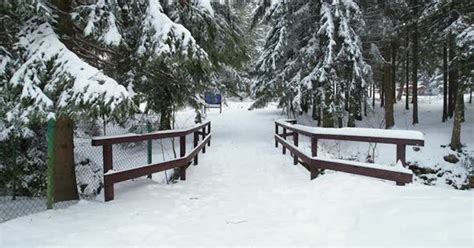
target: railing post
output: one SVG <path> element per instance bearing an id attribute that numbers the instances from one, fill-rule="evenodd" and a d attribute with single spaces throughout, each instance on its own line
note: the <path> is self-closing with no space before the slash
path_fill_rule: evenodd
<path id="1" fill-rule="evenodd" d="M 186 154 L 186 135 L 182 135 L 184 136 L 180 136 L 180 157 L 184 157 Z M 184 181 L 185 179 L 186 181 L 186 165 L 180 168 L 180 179 Z"/>
<path id="2" fill-rule="evenodd" d="M 404 144 L 397 144 L 397 161 L 395 162 L 401 161 L 404 167 L 406 166 L 406 145 Z"/>
<path id="3" fill-rule="evenodd" d="M 298 139 L 299 137 L 297 132 L 295 130 L 293 134 L 294 145 L 297 147 L 298 147 L 299 139 Z M 296 154 L 297 153 L 293 153 L 294 165 L 297 165 L 298 163 L 298 158 Z"/>
<path id="4" fill-rule="evenodd" d="M 317 157 L 318 142 L 318 138 L 316 137 L 311 137 L 311 151 L 312 157 Z"/>
<path id="5" fill-rule="evenodd" d="M 204 140 L 206 136 L 206 129 L 205 125 L 202 129 L 202 139 Z M 202 151 L 203 149 L 203 154 L 207 153 L 206 152 L 206 147 L 204 144 Z"/>
<path id="6" fill-rule="evenodd" d="M 208 133 L 206 134 L 210 134 L 211 132 L 211 122 L 209 122 L 208 125 Z M 211 139 L 209 139 L 208 146 L 212 145 L 211 144 Z"/>
<path id="7" fill-rule="evenodd" d="M 147 162 L 148 164 L 152 164 L 152 140 L 150 139 L 148 140 L 147 141 Z M 150 122 L 148 122 L 147 125 L 147 130 L 149 133 L 152 132 L 152 127 Z M 149 174 L 147 178 L 152 179 L 152 174 Z"/>
<path id="8" fill-rule="evenodd" d="M 107 145 L 103 145 L 103 170 L 104 174 L 113 169 L 112 145 L 110 144 L 105 144 Z M 106 202 L 114 199 L 114 187 L 113 183 L 109 183 L 107 179 L 107 176 L 105 174 L 104 179 L 104 197 Z"/>
<path id="9" fill-rule="evenodd" d="M 275 134 L 278 135 L 278 125 L 275 121 Z M 275 139 L 275 147 L 278 148 L 278 143 Z"/>
<path id="10" fill-rule="evenodd" d="M 286 141 L 286 137 L 287 131 L 285 127 L 283 127 L 283 137 Z M 283 144 L 282 147 L 283 147 L 282 152 L 284 154 L 286 154 L 286 148 Z"/>
<path id="11" fill-rule="evenodd" d="M 194 138 L 193 142 L 194 148 L 196 148 L 198 144 L 199 139 L 199 135 L 197 131 L 194 131 Z M 200 153 L 196 153 L 195 157 L 194 158 L 194 165 L 197 165 L 198 163 L 198 154 Z"/>

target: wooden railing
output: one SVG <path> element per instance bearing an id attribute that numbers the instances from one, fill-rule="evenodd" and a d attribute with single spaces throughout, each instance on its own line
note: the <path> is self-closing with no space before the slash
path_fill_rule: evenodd
<path id="1" fill-rule="evenodd" d="M 422 133 L 415 131 L 402 131 L 374 129 L 332 129 L 308 127 L 296 124 L 296 120 L 275 121 L 275 145 L 277 148 L 279 143 L 283 145 L 282 152 L 286 155 L 286 149 L 290 150 L 295 165 L 299 163 L 309 170 L 311 174 L 310 178 L 313 179 L 317 177 L 320 169 L 327 169 L 395 181 L 398 185 L 402 185 L 412 182 L 412 172 L 405 168 L 393 168 L 386 166 L 378 166 L 373 164 L 358 162 L 336 159 L 327 159 L 317 157 L 318 141 L 322 139 L 376 143 L 395 144 L 397 148 L 397 162 L 400 161 L 405 167 L 406 163 L 406 154 L 405 150 L 407 145 L 418 146 L 424 146 L 424 139 Z M 311 156 L 307 155 L 298 147 L 299 143 L 299 135 L 308 136 L 311 140 Z M 286 140 L 288 137 L 293 137 L 293 144 Z M 283 133 L 278 133 L 281 126 Z M 361 131 L 358 133 L 353 131 Z"/>
<path id="2" fill-rule="evenodd" d="M 194 165 L 198 165 L 198 155 L 200 151 L 206 152 L 206 143 L 209 147 L 211 143 L 211 122 L 206 123 L 190 128 L 182 130 L 170 130 L 154 132 L 146 134 L 132 134 L 116 136 L 100 137 L 94 137 L 92 140 L 92 146 L 103 146 L 104 195 L 105 201 L 109 201 L 114 199 L 114 184 L 120 182 L 175 168 L 180 168 L 179 176 L 181 180 L 186 180 L 186 169 L 194 159 Z M 179 136 L 180 152 L 180 157 L 172 160 L 153 164 L 153 163 L 130 169 L 115 171 L 113 169 L 113 152 L 112 145 L 117 144 L 156 140 L 170 138 L 174 138 Z M 193 149 L 190 153 L 186 154 L 186 136 L 193 133 Z M 203 139 L 200 141 L 200 135 Z"/>

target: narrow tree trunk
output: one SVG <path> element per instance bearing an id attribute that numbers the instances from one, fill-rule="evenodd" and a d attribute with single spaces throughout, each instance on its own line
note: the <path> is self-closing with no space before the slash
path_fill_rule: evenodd
<path id="1" fill-rule="evenodd" d="M 385 62 L 383 66 L 383 83 L 385 103 L 384 105 L 385 111 L 385 128 L 388 129 L 392 128 L 394 125 L 394 96 L 393 92 L 395 91 L 393 88 L 394 84 L 393 83 L 393 70 L 392 65 L 393 67 L 393 60 L 392 63 Z M 385 57 L 394 59 L 391 55 L 392 48 L 391 50 L 390 44 L 385 44 Z"/>
<path id="2" fill-rule="evenodd" d="M 313 120 L 317 120 L 318 119 L 317 98 L 315 94 L 313 95 L 312 108 L 312 118 Z"/>
<path id="3" fill-rule="evenodd" d="M 349 99 L 345 102 L 350 102 L 348 106 L 349 107 L 348 112 L 348 121 L 347 126 L 350 127 L 355 127 L 355 122 L 356 116 L 355 118 L 356 112 L 356 99 L 354 98 L 354 94 L 352 91 L 351 94 L 348 95 Z"/>
<path id="4" fill-rule="evenodd" d="M 67 117 L 59 117 L 56 119 L 54 145 L 55 143 L 54 154 L 55 159 L 54 180 L 55 184 L 54 191 L 54 202 L 73 200 L 79 199 L 75 171 L 73 133 L 73 120 Z"/>
<path id="5" fill-rule="evenodd" d="M 381 86 L 380 93 L 380 107 L 382 107 L 383 108 L 385 104 L 385 96 L 384 83 L 383 81 Z"/>
<path id="6" fill-rule="evenodd" d="M 448 50 L 447 45 L 448 44 L 444 43 L 443 48 L 443 105 L 442 122 L 445 122 L 448 118 L 448 105 L 447 100 L 448 102 L 447 96 L 448 98 Z"/>
<path id="7" fill-rule="evenodd" d="M 396 40 L 392 40 L 391 45 L 391 72 L 392 80 L 391 78 L 392 84 L 392 86 L 391 87 L 393 96 L 392 97 L 394 105 L 396 102 L 396 74 L 397 68 L 396 64 L 397 58 L 397 47 L 398 43 Z"/>
<path id="8" fill-rule="evenodd" d="M 462 112 L 463 104 L 462 106 L 463 98 L 463 87 L 459 87 L 456 99 L 456 105 L 454 113 L 454 120 L 450 146 L 453 151 L 459 150 L 462 148 L 461 139 L 461 128 L 462 116 Z"/>
<path id="9" fill-rule="evenodd" d="M 449 35 L 449 56 L 448 54 L 449 62 L 449 76 L 448 83 L 449 81 L 448 92 L 448 115 L 451 119 L 453 117 L 456 103 L 457 88 L 458 80 L 458 71 L 456 61 L 456 54 L 454 40 L 452 36 L 453 35 Z"/>
<path id="10" fill-rule="evenodd" d="M 405 80 L 406 84 L 405 92 L 406 96 L 405 101 L 405 109 L 408 110 L 409 110 L 409 82 L 410 70 L 409 65 L 410 59 L 409 61 L 410 56 L 409 45 L 409 34 L 407 30 L 406 43 L 406 61 L 405 68 L 406 76 Z"/>
<path id="11" fill-rule="evenodd" d="M 372 83 L 372 95 L 371 93 L 372 97 L 372 106 L 374 110 L 375 108 L 375 96 L 376 90 L 375 83 Z"/>
<path id="12" fill-rule="evenodd" d="M 160 114 L 160 130 L 171 130 L 172 110 L 170 106 L 165 106 L 161 109 Z"/>
<path id="13" fill-rule="evenodd" d="M 325 104 L 322 111 L 323 111 L 323 127 L 334 127 L 334 115 L 333 111 L 330 106 L 331 98 L 330 93 L 327 92 L 325 95 Z"/>
<path id="14" fill-rule="evenodd" d="M 470 91 L 469 104 L 472 104 L 472 97 L 473 93 L 472 95 L 473 91 L 473 87 L 474 88 L 472 84 L 470 86 Z"/>
<path id="15" fill-rule="evenodd" d="M 415 20 L 413 25 L 412 42 L 413 46 L 412 47 L 412 57 L 413 55 L 412 64 L 412 86 L 413 92 L 412 96 L 413 106 L 413 118 L 412 123 L 415 124 L 419 123 L 418 114 L 418 91 L 417 93 L 418 85 L 418 62 L 419 64 L 418 57 L 418 27 L 417 23 L 418 11 L 418 0 L 413 0 L 414 4 L 413 8 L 414 12 L 414 16 Z"/>

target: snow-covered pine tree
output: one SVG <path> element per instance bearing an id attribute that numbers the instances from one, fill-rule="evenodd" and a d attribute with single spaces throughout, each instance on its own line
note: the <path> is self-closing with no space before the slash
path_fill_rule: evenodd
<path id="1" fill-rule="evenodd" d="M 342 121 L 344 117 L 344 102 L 348 102 L 349 125 L 354 126 L 354 117 L 360 115 L 361 108 L 360 95 L 365 93 L 364 89 L 370 77 L 371 70 L 363 58 L 361 41 L 359 37 L 364 25 L 358 4 L 354 1 L 287 1 L 281 0 L 270 7 L 268 2 L 263 1 L 258 13 L 266 13 L 265 19 L 271 23 L 272 28 L 268 35 L 263 54 L 257 64 L 260 75 L 254 88 L 257 101 L 253 107 L 259 107 L 274 99 L 278 99 L 280 106 L 284 108 L 290 113 L 296 113 L 303 109 L 307 111 L 309 102 L 319 102 L 319 106 L 313 106 L 314 116 L 317 118 L 321 116 L 319 108 L 322 112 L 324 126 L 342 126 Z M 268 11 L 262 11 L 266 6 Z"/>
<path id="2" fill-rule="evenodd" d="M 2 48 L 1 88 L 7 93 L 1 99 L 5 103 L 1 111 L 2 144 L 19 144 L 19 146 L 11 146 L 11 154 L 18 154 L 16 161 L 24 161 L 20 163 L 8 163 L 8 166 L 17 166 L 13 168 L 2 166 L 2 177 L 7 174 L 4 170 L 18 172 L 10 175 L 7 182 L 17 183 L 25 175 L 31 179 L 31 168 L 43 173 L 38 176 L 44 178 L 44 170 L 46 142 L 44 122 L 48 119 L 55 118 L 58 127 L 65 123 L 69 123 L 78 116 L 95 116 L 102 113 L 120 114 L 131 106 L 130 92 L 123 86 L 96 68 L 85 62 L 72 50 L 74 29 L 68 24 L 68 16 L 63 8 L 68 8 L 63 1 L 21 0 L 23 1 L 2 1 L 2 18 L 11 19 L 14 27 L 7 27 L 3 21 L 2 31 L 8 28 L 10 41 L 14 43 Z M 60 149 L 56 149 L 58 156 L 62 156 L 63 168 L 70 168 L 74 176 L 74 163 L 72 155 L 72 126 L 68 124 L 69 135 L 57 135 L 54 140 Z M 75 185 L 75 179 L 71 177 L 70 184 Z M 30 190 L 27 195 L 34 195 Z"/>
<path id="3" fill-rule="evenodd" d="M 155 0 L 149 0 L 140 25 L 140 30 L 138 46 L 136 51 L 137 61 L 137 70 L 135 76 L 135 86 L 138 92 L 143 93 L 144 100 L 147 104 L 147 108 L 161 114 L 160 125 L 162 129 L 171 129 L 171 124 L 172 112 L 178 108 L 182 107 L 186 104 L 190 104 L 198 109 L 198 104 L 200 100 L 199 94 L 205 90 L 208 84 L 208 79 L 210 63 L 207 54 L 197 43 L 193 36 L 184 26 L 173 21 L 166 15 L 159 1 Z M 151 93 L 150 89 L 155 89 Z"/>
<path id="4" fill-rule="evenodd" d="M 278 99 L 280 107 L 284 108 L 288 114 L 294 115 L 300 111 L 301 96 L 302 96 L 300 84 L 301 79 L 307 72 L 311 65 L 313 59 L 305 60 L 305 54 L 300 51 L 305 48 L 311 38 L 312 23 L 315 15 L 308 10 L 313 3 L 305 1 L 281 1 L 272 6 L 266 1 L 262 1 L 261 6 L 257 9 L 256 14 L 267 13 L 262 18 L 272 27 L 267 35 L 266 40 L 262 54 L 255 65 L 258 75 L 253 90 L 257 101 L 253 104 L 252 108 L 264 107 L 271 100 Z M 269 10 L 264 11 L 265 7 Z"/>
<path id="5" fill-rule="evenodd" d="M 245 91 L 247 79 L 242 76 L 241 72 L 244 65 L 248 59 L 247 48 L 242 37 L 244 32 L 241 28 L 241 19 L 236 15 L 235 11 L 230 5 L 206 0 L 189 0 L 187 1 L 169 1 L 163 4 L 164 12 L 175 22 L 181 24 L 189 30 L 199 46 L 206 51 L 212 64 L 212 72 L 210 86 L 224 94 L 236 96 Z"/>
<path id="6" fill-rule="evenodd" d="M 177 2 L 172 1 L 142 0 L 130 2 L 124 1 L 104 1 L 100 0 L 93 4 L 75 7 L 75 20 L 87 36 L 115 51 L 109 55 L 109 60 L 115 61 L 116 66 L 124 70 L 112 69 L 114 77 L 128 83 L 129 87 L 134 89 L 136 93 L 135 99 L 139 102 L 147 104 L 146 112 L 152 112 L 159 113 L 162 117 L 160 127 L 166 129 L 171 128 L 171 112 L 188 103 L 198 109 L 201 99 L 200 95 L 207 89 L 212 87 L 211 80 L 212 63 L 217 64 L 224 56 L 213 52 L 211 48 L 218 52 L 223 50 L 218 48 L 223 46 L 229 40 L 219 40 L 215 37 L 228 37 L 216 35 L 229 26 L 225 23 L 219 22 L 212 8 L 197 1 L 189 2 L 185 1 Z M 110 31 L 115 29 L 113 37 L 120 37 L 120 43 L 109 43 L 105 38 Z M 226 59 L 233 56 L 225 56 Z M 207 53 L 206 49 L 212 52 Z"/>

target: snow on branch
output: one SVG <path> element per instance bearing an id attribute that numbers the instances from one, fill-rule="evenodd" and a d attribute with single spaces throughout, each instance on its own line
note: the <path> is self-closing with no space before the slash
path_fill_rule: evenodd
<path id="1" fill-rule="evenodd" d="M 24 51 L 24 61 L 11 78 L 10 83 L 15 86 L 22 87 L 20 99 L 35 102 L 32 106 L 27 107 L 46 114 L 69 110 L 80 107 L 104 107 L 111 111 L 121 103 L 128 100 L 130 94 L 125 87 L 119 84 L 114 80 L 82 60 L 62 43 L 49 23 L 35 24 L 34 21 L 29 21 L 20 33 L 19 41 L 16 45 L 18 50 Z"/>
<path id="2" fill-rule="evenodd" d="M 189 31 L 182 25 L 174 22 L 165 14 L 158 0 L 149 0 L 149 4 L 145 14 L 144 20 L 142 24 L 142 35 L 139 48 L 136 52 L 140 55 L 144 55 L 150 53 L 157 56 L 167 56 L 180 55 L 187 58 L 207 58 L 206 52 L 198 46 L 194 38 Z"/>

